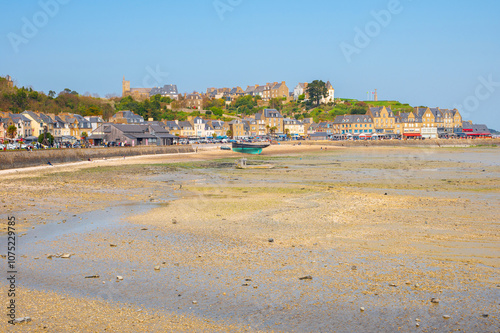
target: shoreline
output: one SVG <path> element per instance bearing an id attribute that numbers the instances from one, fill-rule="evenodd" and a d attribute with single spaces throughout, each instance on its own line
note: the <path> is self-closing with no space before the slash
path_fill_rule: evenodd
<path id="1" fill-rule="evenodd" d="M 494 148 L 500 145 L 500 139 L 495 139 L 483 140 L 478 139 L 474 140 L 459 140 L 459 142 L 450 144 L 449 140 L 430 140 L 418 142 L 411 142 L 395 140 L 375 141 L 299 141 L 282 142 L 278 145 L 272 145 L 268 148 L 264 150 L 260 156 L 266 156 L 274 154 L 296 154 L 319 149 L 323 146 L 332 147 L 339 149 L 358 148 L 364 148 L 377 149 L 384 148 L 388 149 L 435 148 L 474 148 L 478 143 L 478 147 Z M 53 166 L 43 164 L 43 165 L 4 169 L 0 169 L 0 176 L 27 172 L 53 170 L 57 170 L 64 171 L 70 168 L 78 169 L 92 167 L 98 167 L 94 164 L 99 164 L 103 166 L 109 166 L 137 164 L 132 161 L 140 161 L 148 164 L 153 163 L 159 160 L 166 160 L 174 163 L 187 160 L 186 156 L 190 156 L 193 161 L 198 161 L 229 157 L 259 156 L 240 154 L 230 151 L 226 151 L 220 150 L 220 146 L 204 146 L 196 148 L 192 148 L 191 152 L 125 156 L 124 158 L 120 157 L 114 157 L 96 158 L 89 161 L 79 161 L 63 163 L 53 163 Z M 200 150 L 195 152 L 196 149 Z"/>

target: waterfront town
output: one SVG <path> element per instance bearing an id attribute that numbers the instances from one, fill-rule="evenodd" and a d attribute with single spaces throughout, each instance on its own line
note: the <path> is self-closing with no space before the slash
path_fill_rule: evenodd
<path id="1" fill-rule="evenodd" d="M 312 97 L 309 83 L 300 83 L 291 91 L 285 81 L 249 86 L 244 91 L 241 87 L 227 88 L 208 88 L 205 93 L 179 94 L 176 84 L 152 88 L 130 88 L 130 81 L 122 79 L 122 98 L 128 98 L 134 101 L 145 101 L 156 96 L 169 102 L 163 108 L 171 110 L 173 105 L 189 112 L 185 119 L 162 119 L 146 118 L 130 110 L 115 111 L 107 120 L 100 114 L 88 116 L 68 112 L 50 113 L 39 110 L 27 110 L 17 113 L 0 109 L 0 140 L 3 144 L 2 149 L 13 149 L 52 138 L 43 145 L 56 147 L 168 145 L 194 142 L 211 143 L 227 140 L 353 140 L 471 138 L 491 138 L 492 134 L 486 125 L 476 124 L 462 118 L 460 111 L 440 108 L 421 107 L 405 108 L 406 112 L 392 110 L 390 106 L 372 106 L 370 102 L 360 102 L 366 108 L 362 113 L 337 115 L 331 120 L 314 119 L 299 113 L 285 115 L 278 108 L 289 103 L 305 103 L 311 99 L 318 98 L 317 105 L 333 105 L 350 103 L 335 97 L 335 90 L 329 80 L 322 88 L 318 96 Z M 227 109 L 244 96 L 249 96 L 255 100 L 258 108 L 255 114 L 238 113 L 238 107 L 232 116 L 214 118 L 212 110 L 203 110 L 208 101 L 218 101 Z M 4 82 L 12 87 L 12 80 L 8 75 Z M 378 97 L 375 91 L 373 104 L 378 104 Z"/>

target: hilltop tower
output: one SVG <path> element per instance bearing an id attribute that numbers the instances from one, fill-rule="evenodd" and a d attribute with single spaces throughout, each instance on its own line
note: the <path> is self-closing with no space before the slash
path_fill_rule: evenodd
<path id="1" fill-rule="evenodd" d="M 374 96 L 374 101 L 378 101 L 378 96 L 377 89 L 375 89 Z"/>
<path id="2" fill-rule="evenodd" d="M 13 86 L 13 82 L 12 78 L 8 75 L 6 77 L 7 82 L 7 86 L 12 88 Z"/>
<path id="3" fill-rule="evenodd" d="M 125 78 L 125 76 L 123 76 L 122 85 L 122 97 L 124 97 L 130 94 L 131 89 L 130 88 L 130 81 L 126 81 Z"/>

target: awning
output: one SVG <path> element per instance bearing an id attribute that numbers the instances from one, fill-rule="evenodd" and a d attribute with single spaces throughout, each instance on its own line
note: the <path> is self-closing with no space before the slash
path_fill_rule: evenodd
<path id="1" fill-rule="evenodd" d="M 100 140 L 104 139 L 104 134 L 92 134 L 91 136 L 87 137 L 87 139 L 92 140 L 97 140 L 102 139 Z"/>
<path id="2" fill-rule="evenodd" d="M 491 136 L 491 133 L 465 133 L 466 135 L 471 136 Z"/>
<path id="3" fill-rule="evenodd" d="M 418 137 L 422 135 L 419 133 L 405 133 L 402 135 L 412 137 Z"/>

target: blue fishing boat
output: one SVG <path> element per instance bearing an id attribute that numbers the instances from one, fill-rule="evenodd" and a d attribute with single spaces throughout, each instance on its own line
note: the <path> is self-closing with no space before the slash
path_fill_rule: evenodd
<path id="1" fill-rule="evenodd" d="M 235 153 L 236 152 L 248 154 L 261 154 L 263 149 L 268 147 L 271 143 L 241 143 L 233 142 L 232 145 L 232 149 Z"/>

